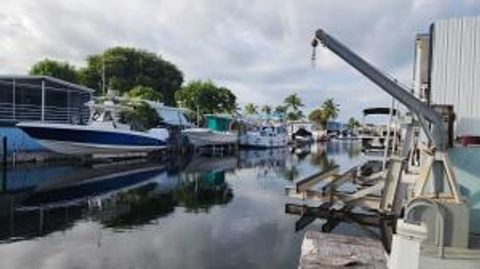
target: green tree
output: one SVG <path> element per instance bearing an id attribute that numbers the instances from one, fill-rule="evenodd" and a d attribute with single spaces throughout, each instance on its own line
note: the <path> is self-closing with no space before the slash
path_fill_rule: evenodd
<path id="1" fill-rule="evenodd" d="M 354 129 L 361 126 L 360 122 L 354 118 L 352 117 L 348 120 L 347 125 L 348 129 Z"/>
<path id="2" fill-rule="evenodd" d="M 284 105 L 280 105 L 276 107 L 275 106 L 274 113 L 284 116 L 285 115 L 287 111 L 287 107 Z"/>
<path id="3" fill-rule="evenodd" d="M 197 111 L 201 114 L 218 113 L 232 113 L 236 111 L 236 96 L 227 88 L 215 86 L 211 81 L 201 82 L 203 81 L 192 81 L 176 92 L 176 99 L 178 104 L 193 111 Z"/>
<path id="4" fill-rule="evenodd" d="M 161 94 L 150 87 L 141 86 L 137 86 L 126 92 L 126 94 L 125 95 L 130 98 L 137 98 L 146 100 L 157 101 L 162 100 L 162 96 Z"/>
<path id="5" fill-rule="evenodd" d="M 262 105 L 261 112 L 266 114 L 268 115 L 271 115 L 272 111 L 272 107 L 269 105 L 264 105 L 263 107 Z"/>
<path id="6" fill-rule="evenodd" d="M 245 105 L 244 110 L 247 115 L 251 115 L 256 114 L 258 113 L 257 108 L 257 106 L 252 103 L 249 103 Z"/>
<path id="7" fill-rule="evenodd" d="M 162 95 L 162 101 L 167 105 L 175 105 L 175 92 L 180 89 L 183 79 L 183 74 L 175 65 L 165 60 L 159 55 L 143 50 L 133 48 L 119 47 L 114 47 L 97 54 L 87 57 L 87 66 L 80 70 L 80 80 L 83 84 L 96 90 L 97 93 L 101 93 L 102 87 L 102 78 L 103 70 L 105 73 L 105 84 L 110 88 L 118 91 L 122 94 L 139 85 L 151 88 Z"/>
<path id="8" fill-rule="evenodd" d="M 326 115 L 322 109 L 315 109 L 309 114 L 308 119 L 311 121 L 320 126 L 324 129 L 326 128 L 326 126 L 328 119 L 326 116 Z"/>
<path id="9" fill-rule="evenodd" d="M 284 100 L 285 114 L 285 119 L 290 121 L 294 121 L 302 119 L 304 117 L 303 112 L 299 109 L 304 106 L 304 105 L 297 93 L 293 93 L 285 98 Z"/>
<path id="10" fill-rule="evenodd" d="M 293 93 L 285 98 L 284 100 L 284 104 L 285 104 L 287 108 L 290 108 L 295 111 L 299 110 L 299 108 L 304 106 L 301 99 L 299 98 L 297 93 Z"/>
<path id="11" fill-rule="evenodd" d="M 301 110 L 298 110 L 294 111 L 290 111 L 286 113 L 286 120 L 291 121 L 296 121 L 302 119 L 304 116 L 302 111 Z"/>
<path id="12" fill-rule="evenodd" d="M 327 119 L 327 120 L 334 119 L 338 117 L 339 109 L 339 105 L 334 102 L 333 98 L 329 98 L 331 99 L 327 99 L 322 105 L 321 108 Z"/>
<path id="13" fill-rule="evenodd" d="M 43 75 L 52 77 L 64 80 L 73 83 L 78 83 L 78 75 L 75 67 L 67 62 L 65 61 L 58 61 L 52 60 L 47 58 L 36 63 L 30 68 L 29 73 L 31 75 Z"/>
<path id="14" fill-rule="evenodd" d="M 134 104 L 129 104 L 132 109 L 124 110 L 120 111 L 120 122 L 127 123 L 131 125 L 132 129 L 142 131 L 150 129 L 156 127 L 161 123 L 161 119 L 157 112 L 144 102 L 137 102 Z"/>

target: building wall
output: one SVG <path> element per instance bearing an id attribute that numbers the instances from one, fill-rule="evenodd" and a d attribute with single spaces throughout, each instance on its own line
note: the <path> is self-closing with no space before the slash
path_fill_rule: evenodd
<path id="1" fill-rule="evenodd" d="M 467 17 L 436 21 L 433 25 L 431 35 L 432 54 L 430 76 L 430 84 L 431 88 L 430 99 L 431 104 L 442 104 L 453 105 L 456 116 L 456 123 L 455 132 L 456 136 L 463 135 L 480 135 L 480 25 L 480 17 Z"/>

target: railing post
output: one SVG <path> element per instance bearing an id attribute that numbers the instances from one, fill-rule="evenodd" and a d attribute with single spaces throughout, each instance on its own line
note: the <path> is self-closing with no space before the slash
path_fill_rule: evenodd
<path id="1" fill-rule="evenodd" d="M 45 118 L 45 81 L 46 80 L 42 79 L 41 90 L 41 121 L 43 122 Z"/>
<path id="2" fill-rule="evenodd" d="M 16 118 L 16 82 L 15 78 L 13 78 L 13 82 L 12 86 L 13 84 L 12 91 L 12 114 L 14 121 Z"/>
<path id="3" fill-rule="evenodd" d="M 7 164 L 7 136 L 3 136 L 2 139 L 2 163 L 5 168 Z"/>

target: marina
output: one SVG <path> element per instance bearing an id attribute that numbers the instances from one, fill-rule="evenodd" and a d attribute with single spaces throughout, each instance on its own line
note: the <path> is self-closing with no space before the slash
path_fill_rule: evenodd
<path id="1" fill-rule="evenodd" d="M 454 3 L 459 12 L 452 15 L 445 3 L 438 4 L 438 9 L 426 9 L 424 2 L 387 3 L 383 6 L 357 5 L 359 15 L 337 20 L 330 13 L 342 16 L 358 12 L 338 3 L 281 3 L 280 13 L 256 4 L 250 8 L 261 13 L 260 18 L 246 7 L 205 3 L 154 4 L 141 1 L 142 15 L 155 26 L 155 35 L 148 30 L 131 33 L 130 24 L 84 8 L 92 3 L 86 0 L 85 6 L 70 12 L 92 18 L 75 26 L 90 25 L 91 30 L 74 33 L 85 40 L 71 43 L 72 50 L 52 49 L 63 41 L 30 46 L 39 50 L 15 59 L 7 52 L 0 69 L 0 268 L 296 268 L 303 269 L 348 268 L 429 269 L 480 268 L 480 259 L 480 98 L 480 3 Z M 0 10 L 0 30 L 8 35 L 3 49 L 15 50 L 12 44 L 25 44 L 10 27 L 45 27 L 37 21 L 43 16 L 29 16 L 9 5 L 10 15 Z M 109 26 L 115 21 L 123 31 L 104 35 L 105 40 L 90 43 L 92 26 Z M 413 16 L 402 26 L 380 10 L 392 8 Z M 39 37 L 31 32 L 26 39 L 37 42 Z M 220 14 L 231 14 L 231 21 L 226 22 Z M 44 13 L 43 8 L 20 6 Z M 65 10 L 54 0 L 52 6 Z M 178 27 L 185 21 L 191 27 Z M 319 9 L 322 16 L 311 16 Z"/>

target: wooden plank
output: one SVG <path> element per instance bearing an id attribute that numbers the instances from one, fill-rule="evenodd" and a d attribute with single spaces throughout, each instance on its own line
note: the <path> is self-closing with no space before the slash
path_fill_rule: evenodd
<path id="1" fill-rule="evenodd" d="M 285 213 L 294 215 L 307 216 L 315 216 L 316 218 L 327 219 L 334 219 L 340 221 L 352 220 L 362 225 L 366 226 L 370 226 L 377 227 L 381 225 L 381 221 L 386 218 L 373 214 L 367 214 L 350 212 L 346 212 L 342 210 L 335 210 L 330 208 L 316 207 L 311 207 L 304 205 L 286 204 L 285 209 Z"/>
<path id="2" fill-rule="evenodd" d="M 354 178 L 355 174 L 357 173 L 358 167 L 353 167 L 346 172 L 333 178 L 330 182 L 326 183 L 322 188 L 323 191 L 327 191 L 327 189 L 331 190 L 334 189 L 344 183 L 346 180 Z"/>
<path id="3" fill-rule="evenodd" d="M 315 214 L 311 214 L 308 209 L 310 209 L 307 207 L 300 207 L 301 211 L 297 211 L 301 217 L 300 219 L 296 221 L 295 226 L 295 232 L 297 232 L 303 229 L 314 221 L 318 218 Z M 320 207 L 315 207 L 315 210 L 322 212 L 328 211 L 329 207 L 331 206 L 331 202 L 326 202 L 319 206 Z M 285 210 L 287 214 L 290 207 L 295 205 L 287 204 Z M 305 211 L 301 210 L 305 208 Z"/>
<path id="4" fill-rule="evenodd" d="M 348 268 L 378 268 L 380 269 L 387 268 L 386 264 L 387 262 L 386 255 L 381 242 L 373 239 L 362 237 L 357 237 L 323 233 L 311 231 L 307 231 L 303 240 L 301 250 L 301 254 L 298 268 L 305 269 L 312 269 L 339 268 L 348 266 Z"/>
<path id="5" fill-rule="evenodd" d="M 328 177 L 334 176 L 334 175 L 338 173 L 339 166 L 337 165 L 331 168 L 331 169 L 319 172 L 312 175 L 306 177 L 300 180 L 296 183 L 296 190 L 298 193 L 306 191 L 308 189 L 314 185 Z"/>
<path id="6" fill-rule="evenodd" d="M 287 186 L 285 189 L 285 193 L 288 197 L 303 200 L 310 200 L 324 202 L 333 202 L 334 206 L 341 207 L 345 206 L 346 204 L 351 205 L 355 205 L 366 208 L 375 210 L 379 210 L 381 197 L 373 196 L 363 193 L 363 196 L 358 196 L 357 193 L 351 194 L 339 192 L 333 193 L 324 193 L 319 191 L 311 190 L 307 190 L 301 193 L 297 193 L 295 190 L 295 187 Z"/>

